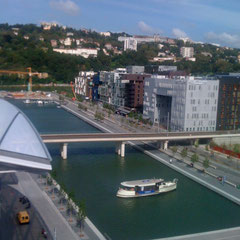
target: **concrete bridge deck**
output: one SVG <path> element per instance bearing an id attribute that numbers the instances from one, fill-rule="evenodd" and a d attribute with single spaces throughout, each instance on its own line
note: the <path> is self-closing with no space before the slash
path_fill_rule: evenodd
<path id="1" fill-rule="evenodd" d="M 98 141 L 96 142 L 113 141 L 120 141 L 118 142 L 127 141 L 155 141 L 153 140 L 160 141 L 180 140 L 184 140 L 188 139 L 191 140 L 200 139 L 223 138 L 240 137 L 240 132 L 226 131 L 218 131 L 214 132 L 177 132 L 151 133 L 114 133 L 80 134 L 41 134 L 44 143 L 59 143 L 82 142 L 91 142 Z"/>

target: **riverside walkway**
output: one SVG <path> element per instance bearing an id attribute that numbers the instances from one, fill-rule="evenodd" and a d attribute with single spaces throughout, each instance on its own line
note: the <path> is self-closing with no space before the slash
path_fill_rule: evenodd
<path id="1" fill-rule="evenodd" d="M 177 160 L 178 155 L 171 165 L 169 162 L 170 158 L 172 158 L 171 153 L 157 150 L 148 150 L 149 146 L 143 144 L 143 142 L 134 142 L 136 143 L 129 142 L 132 146 L 142 151 L 146 154 L 181 173 L 195 181 L 203 185 L 234 202 L 240 205 L 240 190 L 228 184 L 223 184 L 219 182 L 216 178 L 216 176 L 223 176 L 226 174 L 220 169 L 209 168 L 208 171 L 211 174 L 206 174 L 201 172 L 194 168 L 190 167 L 182 161 Z M 68 102 L 67 106 L 63 106 L 63 108 L 80 118 L 101 130 L 105 132 L 112 133 L 120 133 L 124 131 L 126 132 L 126 129 L 122 129 L 120 123 L 114 122 L 110 120 L 106 120 L 100 123 L 94 120 L 94 113 L 89 111 L 85 112 L 79 110 L 76 104 L 71 102 Z M 197 239 L 195 240 L 204 239 L 208 239 L 212 240 L 223 239 L 229 240 L 235 239 L 239 239 L 238 227 L 233 229 L 228 229 L 205 233 L 193 234 L 185 236 L 181 236 L 172 238 L 165 238 L 168 239 Z M 238 178 L 235 176 L 233 182 L 230 174 L 228 177 L 228 181 L 238 184 L 240 183 L 240 173 Z M 219 238 L 224 231 L 223 238 Z"/>

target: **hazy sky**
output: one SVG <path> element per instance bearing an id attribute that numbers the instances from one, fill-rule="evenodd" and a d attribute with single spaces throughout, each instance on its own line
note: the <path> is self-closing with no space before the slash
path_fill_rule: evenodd
<path id="1" fill-rule="evenodd" d="M 43 21 L 54 22 L 79 29 L 80 28 L 90 28 L 99 31 L 126 32 L 132 34 L 146 34 L 151 35 L 154 33 L 158 33 L 163 36 L 174 37 L 188 37 L 196 41 L 219 43 L 227 46 L 240 47 L 240 0 L 0 0 L 0 23 L 7 23 L 11 24 L 20 23 L 30 23 L 39 24 Z"/>

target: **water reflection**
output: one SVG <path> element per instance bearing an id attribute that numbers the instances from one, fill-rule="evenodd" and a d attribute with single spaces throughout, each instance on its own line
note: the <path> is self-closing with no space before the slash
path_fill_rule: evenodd
<path id="1" fill-rule="evenodd" d="M 61 169 L 63 172 L 67 171 L 68 165 L 68 160 L 66 159 L 67 160 L 61 159 Z"/>
<path id="2" fill-rule="evenodd" d="M 123 171 L 125 169 L 126 165 L 126 163 L 125 158 L 123 158 L 119 156 L 117 160 L 118 162 L 119 170 Z"/>

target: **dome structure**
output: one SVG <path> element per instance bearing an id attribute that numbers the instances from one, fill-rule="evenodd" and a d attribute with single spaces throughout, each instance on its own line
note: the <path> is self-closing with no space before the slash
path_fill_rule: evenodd
<path id="1" fill-rule="evenodd" d="M 0 99 L 0 168 L 5 167 L 16 170 L 20 170 L 20 169 L 29 171 L 33 170 L 53 170 L 50 163 L 51 157 L 47 149 L 37 131 L 29 119 L 25 115 L 25 114 L 16 107 L 7 101 Z"/>

